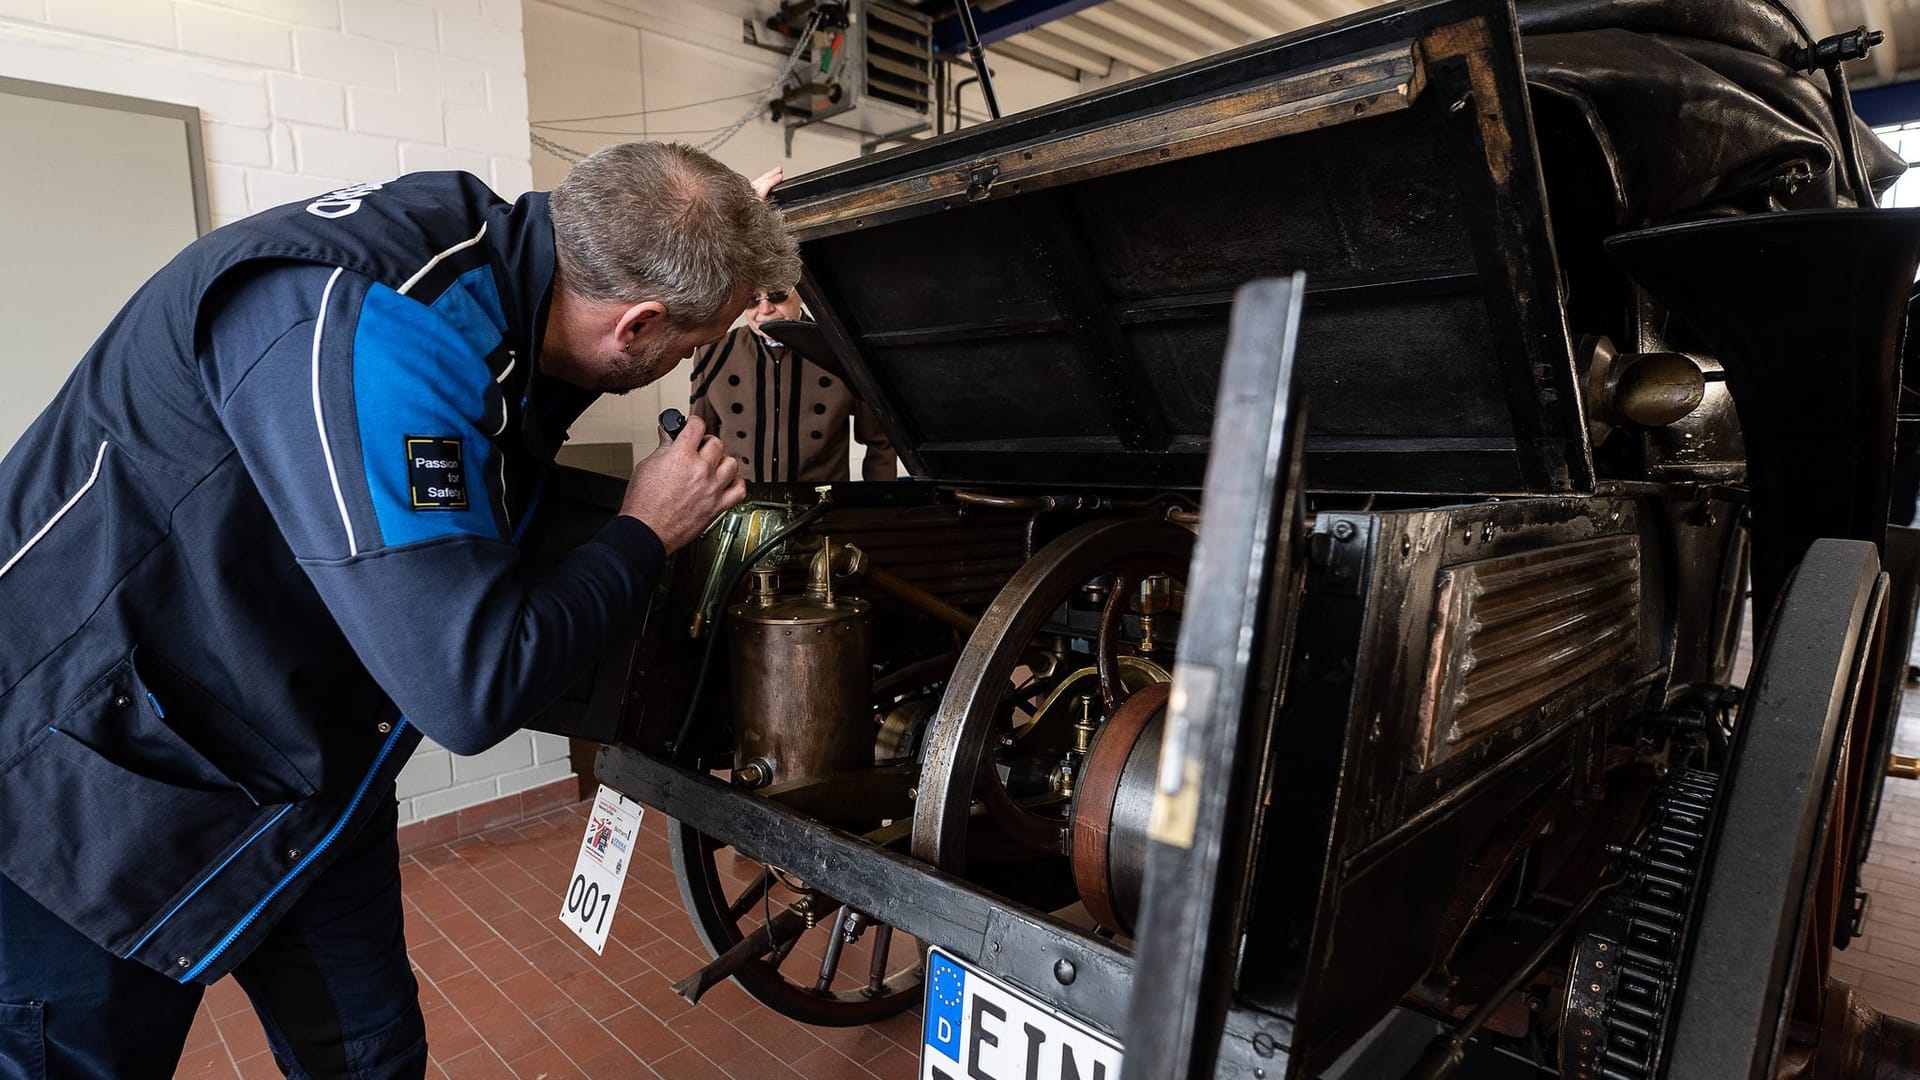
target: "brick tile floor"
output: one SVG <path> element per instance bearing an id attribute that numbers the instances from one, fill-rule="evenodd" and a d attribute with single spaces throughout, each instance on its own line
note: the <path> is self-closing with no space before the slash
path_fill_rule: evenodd
<path id="1" fill-rule="evenodd" d="M 433 1055 L 430 1076 L 443 1079 L 603 1077 L 678 1080 L 907 1080 L 915 1075 L 919 1030 L 917 1009 L 870 1028 L 828 1029 L 801 1026 L 763 1007 L 729 983 L 716 988 L 696 1008 L 674 995 L 668 986 L 704 961 L 679 902 L 659 813 L 650 810 L 643 823 L 642 858 L 632 867 L 604 956 L 596 956 L 556 922 L 562 887 L 584 826 L 585 803 L 403 858 L 407 928 Z M 1890 779 L 1865 881 L 1874 894 L 1863 936 L 1835 958 L 1834 974 L 1861 987 L 1875 1007 L 1920 1023 L 1920 782 Z M 279 1076 L 246 999 L 230 978 L 210 988 L 191 1031 L 179 1078 L 269 1078 Z M 1920 755 L 1920 690 L 1907 695 L 1898 752 Z M 866 954 L 851 948 L 843 969 L 865 972 Z M 815 932 L 803 948 L 814 965 L 819 961 Z M 739 884 L 749 879 L 745 867 L 725 867 Z"/>
<path id="2" fill-rule="evenodd" d="M 1886 783 L 1878 824 L 1862 878 L 1871 896 L 1863 936 L 1834 957 L 1833 974 L 1862 988 L 1871 1004 L 1882 1011 L 1920 1023 L 1920 781 L 1889 779 Z M 1903 702 L 1901 724 L 1896 737 L 1896 752 L 1920 757 L 1920 689 L 1909 687 Z"/>
<path id="3" fill-rule="evenodd" d="M 710 990 L 698 1007 L 686 1004 L 669 986 L 706 961 L 683 911 L 670 865 L 662 814 L 649 811 L 604 954 L 598 957 L 557 921 L 563 891 L 590 804 L 582 803 L 402 858 L 407 931 L 433 1058 L 428 1075 L 445 1080 L 604 1078 L 686 1080 L 907 1080 L 915 1075 L 920 1024 L 917 1009 L 865 1029 L 827 1029 L 802 1026 L 766 1008 L 729 983 Z M 208 989 L 176 1076 L 193 1080 L 279 1077 L 245 995 L 229 978 Z M 821 931 L 808 934 L 789 962 L 797 970 L 818 970 Z M 842 969 L 865 977 L 870 957 L 864 941 L 848 949 Z M 721 870 L 743 885 L 758 868 L 731 865 L 722 857 Z M 896 937 L 893 956 L 912 956 L 913 941 Z"/>

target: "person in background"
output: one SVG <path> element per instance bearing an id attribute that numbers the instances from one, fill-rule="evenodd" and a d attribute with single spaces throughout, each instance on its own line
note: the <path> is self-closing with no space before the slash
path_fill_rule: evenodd
<path id="1" fill-rule="evenodd" d="M 855 397 L 847 382 L 766 335 L 760 330 L 767 322 L 802 318 L 802 301 L 792 286 L 758 289 L 745 312 L 746 322 L 716 343 L 697 352 L 691 379 L 691 411 L 739 462 L 742 474 L 753 481 L 819 483 L 846 480 L 849 476 L 849 416 L 854 436 L 867 448 L 861 478 L 872 482 L 896 479 L 898 459 L 875 412 Z"/>

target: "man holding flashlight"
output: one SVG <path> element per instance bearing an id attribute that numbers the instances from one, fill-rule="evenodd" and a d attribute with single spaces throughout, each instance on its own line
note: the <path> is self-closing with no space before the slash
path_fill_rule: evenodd
<path id="1" fill-rule="evenodd" d="M 557 189 L 505 204 L 470 174 L 432 173 L 356 185 L 229 224 L 192 244 L 136 293 L 0 467 L 0 822 L 0 1076 L 171 1076 L 204 986 L 232 972 L 252 999 L 281 1067 L 293 1076 L 421 1077 L 426 1041 L 402 932 L 392 779 L 424 734 L 456 753 L 475 754 L 514 732 L 555 697 L 639 611 L 661 561 L 745 495 L 737 464 L 697 420 L 636 468 L 619 515 L 591 540 L 537 570 L 522 563 L 518 542 L 538 519 L 542 481 L 571 423 L 598 394 L 641 387 L 726 330 L 757 282 L 797 276 L 797 252 L 780 219 L 743 178 L 692 148 L 635 142 L 584 159 Z"/>

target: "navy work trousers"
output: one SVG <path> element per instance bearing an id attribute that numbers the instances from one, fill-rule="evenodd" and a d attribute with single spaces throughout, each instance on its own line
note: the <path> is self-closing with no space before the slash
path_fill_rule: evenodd
<path id="1" fill-rule="evenodd" d="M 252 1001 L 280 1070 L 292 1077 L 415 1078 L 424 1077 L 427 1055 L 424 1026 L 403 936 L 401 893 L 393 800 L 390 795 L 335 863 L 309 889 L 258 948 L 236 968 L 233 975 Z M 0 1080 L 35 1080 L 165 1078 L 173 1076 L 204 989 L 199 983 L 183 984 L 101 949 L 0 876 Z"/>

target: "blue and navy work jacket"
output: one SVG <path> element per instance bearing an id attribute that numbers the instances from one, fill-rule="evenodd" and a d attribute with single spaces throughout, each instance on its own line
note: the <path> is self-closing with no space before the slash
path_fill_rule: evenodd
<path id="1" fill-rule="evenodd" d="M 349 188 L 225 226 L 192 244 L 140 289 L 87 354 L 54 401 L 0 463 L 0 873 L 103 947 L 182 981 L 213 982 L 241 961 L 368 817 L 423 733 L 457 753 L 475 753 L 508 735 L 553 698 L 641 607 L 645 580 L 663 560 L 660 541 L 639 521 L 619 516 L 598 537 L 534 571 L 516 548 L 564 430 L 593 396 L 536 372 L 554 273 L 553 233 L 544 193 L 506 205 L 470 174 L 437 172 Z"/>

